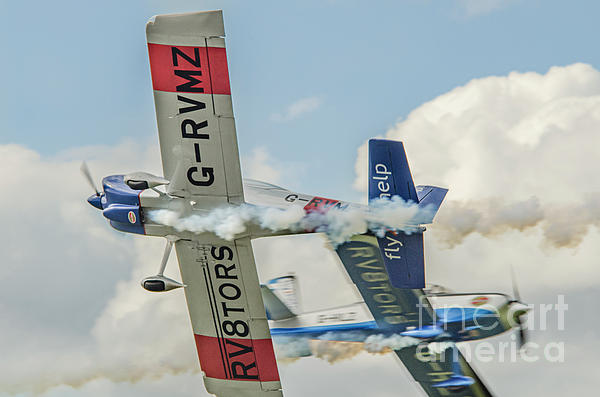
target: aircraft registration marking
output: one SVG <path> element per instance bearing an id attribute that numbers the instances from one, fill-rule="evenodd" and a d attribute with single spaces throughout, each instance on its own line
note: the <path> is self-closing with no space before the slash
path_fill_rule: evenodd
<path id="1" fill-rule="evenodd" d="M 203 267 L 203 274 L 216 337 L 195 334 L 198 352 L 202 369 L 207 376 L 215 378 L 251 381 L 272 381 L 279 380 L 271 339 L 252 339 L 246 308 L 243 284 L 241 280 L 235 253 L 235 249 L 228 246 L 202 246 L 196 248 L 204 253 L 198 260 Z"/>
<path id="2" fill-rule="evenodd" d="M 331 313 L 325 314 L 321 314 L 317 316 L 317 323 L 345 322 L 354 321 L 357 319 L 357 313 L 353 311 L 349 312 Z"/>
<path id="3" fill-rule="evenodd" d="M 202 155 L 202 146 L 207 144 L 211 140 L 210 128 L 218 130 L 218 125 L 209 125 L 215 120 L 213 112 L 214 102 L 212 98 L 212 94 L 230 95 L 230 90 L 226 55 L 225 48 L 213 47 L 198 47 L 165 45 L 148 43 L 152 80 L 154 90 L 168 92 L 177 93 L 178 116 L 185 115 L 179 118 L 181 135 L 185 141 L 192 140 L 194 164 L 190 165 L 186 172 L 187 181 L 195 186 L 205 187 L 213 185 L 215 181 L 215 171 L 212 164 L 207 164 Z M 212 103 L 208 107 L 207 102 Z"/>
<path id="4" fill-rule="evenodd" d="M 314 212 L 325 213 L 333 208 L 340 209 L 344 209 L 349 205 L 338 200 L 319 197 L 315 196 L 308 202 L 304 208 L 305 211 L 309 213 Z"/>
<path id="5" fill-rule="evenodd" d="M 227 95 L 231 95 L 229 82 L 226 52 L 225 48 L 217 47 L 209 47 L 177 46 L 148 43 L 153 89 L 166 92 L 182 92 Z M 208 68 L 210 58 L 210 70 Z"/>

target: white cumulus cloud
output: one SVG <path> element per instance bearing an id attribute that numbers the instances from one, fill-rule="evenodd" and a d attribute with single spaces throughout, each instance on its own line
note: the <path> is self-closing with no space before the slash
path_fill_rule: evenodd
<path id="1" fill-rule="evenodd" d="M 284 122 L 293 120 L 298 118 L 303 115 L 314 111 L 320 107 L 323 102 L 322 98 L 318 96 L 313 96 L 311 97 L 303 98 L 298 100 L 287 106 L 283 112 L 279 113 L 273 113 L 270 117 L 272 121 L 280 122 Z"/>
<path id="2" fill-rule="evenodd" d="M 581 395 L 593 384 L 593 373 L 580 368 L 594 368 L 594 356 L 589 354 L 598 344 L 592 333 L 581 335 L 580 329 L 597 329 L 595 317 L 585 316 L 594 310 L 600 278 L 596 263 L 600 253 L 600 231 L 591 222 L 582 234 L 582 226 L 591 215 L 600 183 L 596 173 L 600 149 L 599 118 L 600 72 L 587 64 L 551 68 L 546 74 L 520 73 L 477 79 L 420 106 L 385 135 L 404 141 L 416 182 L 450 187 L 447 201 L 440 210 L 439 226 L 434 223 L 425 234 L 427 279 L 460 290 L 510 291 L 509 263 L 515 266 L 523 300 L 533 303 L 555 303 L 556 294 L 565 292 L 570 308 L 566 318 L 567 330 L 559 334 L 550 329 L 533 336 L 566 339 L 567 352 L 565 364 L 521 363 L 512 366 L 476 363 L 479 372 L 497 394 L 529 395 L 539 389 L 538 377 L 551 372 L 544 386 L 545 395 L 563 395 L 574 390 Z M 100 213 L 84 201 L 92 192 L 79 172 L 80 160 L 87 159 L 94 176 L 142 170 L 161 175 L 158 147 L 128 142 L 116 146 L 77 148 L 50 158 L 18 145 L 0 145 L 0 175 L 4 194 L 0 196 L 3 286 L 0 292 L 0 396 L 45 396 L 157 396 L 166 393 L 175 396 L 204 395 L 191 328 L 182 290 L 157 295 L 140 289 L 139 280 L 157 270 L 163 247 L 162 240 L 125 235 L 111 229 Z M 311 347 L 321 359 L 305 358 L 279 367 L 286 395 L 347 395 L 349 386 L 355 394 L 370 394 L 375 383 L 383 396 L 396 395 L 399 389 L 420 393 L 407 372 L 389 355 L 366 355 L 362 347 L 350 346 L 340 353 L 324 341 Z M 253 244 L 261 281 L 294 271 L 300 280 L 300 296 L 304 310 L 308 311 L 357 301 L 356 291 L 348 285 L 337 260 L 319 235 L 257 239 Z M 462 223 L 446 223 L 463 232 L 462 240 L 451 245 L 439 237 L 444 216 L 463 212 Z M 561 241 L 565 231 L 578 235 L 576 248 L 554 249 L 539 243 L 549 240 Z M 362 147 L 356 168 L 366 172 L 366 151 Z M 167 275 L 179 279 L 174 255 L 167 268 Z M 516 372 L 540 375 L 522 378 L 519 390 L 513 387 Z M 356 359 L 331 365 L 327 362 L 352 354 Z M 367 376 L 373 383 L 348 381 Z M 563 374 L 568 372 L 571 382 L 565 383 Z M 359 176 L 359 184 L 366 180 L 366 173 Z M 398 342 L 383 339 L 385 346 Z"/>
<path id="3" fill-rule="evenodd" d="M 281 170 L 280 166 L 274 158 L 269 153 L 266 148 L 261 146 L 254 148 L 251 154 L 242 158 L 244 177 L 276 184 L 280 182 L 281 174 Z"/>
<path id="4" fill-rule="evenodd" d="M 574 64 L 563 67 L 552 67 L 546 74 L 513 72 L 506 76 L 495 76 L 473 80 L 418 107 L 385 134 L 387 138 L 404 141 L 414 178 L 417 183 L 435 184 L 450 188 L 446 201 L 440 210 L 439 225 L 454 234 L 446 239 L 461 239 L 469 233 L 493 234 L 512 229 L 520 230 L 540 224 L 550 245 L 575 247 L 591 226 L 599 225 L 600 202 L 597 198 L 600 191 L 600 180 L 597 176 L 597 160 L 600 156 L 600 72 L 587 64 Z M 355 187 L 365 189 L 367 177 L 367 143 L 359 149 Z"/>

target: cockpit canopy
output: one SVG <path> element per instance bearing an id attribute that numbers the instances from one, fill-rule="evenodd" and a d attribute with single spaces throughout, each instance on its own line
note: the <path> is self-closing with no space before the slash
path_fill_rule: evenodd
<path id="1" fill-rule="evenodd" d="M 427 284 L 425 289 L 422 291 L 427 295 L 432 295 L 449 294 L 454 293 L 454 291 L 444 286 L 437 284 Z"/>
<path id="2" fill-rule="evenodd" d="M 288 189 L 285 189 L 279 186 L 269 183 L 252 179 L 250 179 L 244 178 L 243 181 L 244 187 L 255 188 L 266 190 L 280 190 L 285 191 Z"/>

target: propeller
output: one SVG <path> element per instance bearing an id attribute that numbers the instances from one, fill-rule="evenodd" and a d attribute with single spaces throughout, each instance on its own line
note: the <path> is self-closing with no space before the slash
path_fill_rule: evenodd
<path id="1" fill-rule="evenodd" d="M 100 197 L 100 193 L 95 184 L 91 175 L 91 173 L 88 167 L 86 162 L 84 161 L 81 166 L 80 169 L 82 173 L 87 180 L 90 185 L 95 192 L 96 196 Z"/>
<path id="2" fill-rule="evenodd" d="M 513 293 L 514 298 L 514 302 L 522 303 L 521 300 L 519 291 L 514 270 L 514 266 L 511 264 L 510 268 L 511 272 L 511 278 Z"/>
<path id="3" fill-rule="evenodd" d="M 524 317 L 529 309 L 525 303 L 521 301 L 521 299 L 519 291 L 513 266 L 511 264 L 511 277 L 513 293 L 514 299 L 510 300 L 509 303 L 522 305 L 524 309 L 520 309 L 515 310 L 513 315 L 513 319 L 519 326 L 518 341 L 520 350 L 526 343 L 528 339 L 528 335 L 526 329 L 523 325 L 524 321 Z"/>

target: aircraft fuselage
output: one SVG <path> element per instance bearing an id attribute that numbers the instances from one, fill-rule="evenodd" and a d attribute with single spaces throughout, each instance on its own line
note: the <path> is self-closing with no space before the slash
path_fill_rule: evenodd
<path id="1" fill-rule="evenodd" d="M 299 337 L 346 342 L 364 342 L 370 335 L 399 335 L 408 336 L 427 341 L 439 341 L 450 340 L 456 342 L 479 340 L 500 334 L 511 329 L 509 303 L 507 298 L 497 306 L 488 306 L 484 308 L 462 307 L 455 306 L 450 309 L 443 307 L 434 308 L 436 323 L 433 325 L 425 324 L 419 329 L 408 327 L 403 330 L 397 327 L 391 330 L 377 324 L 371 315 L 366 305 L 362 302 L 350 305 L 319 311 L 304 313 L 290 319 L 269 322 L 272 336 Z M 434 332 L 424 332 L 433 328 Z"/>
<path id="2" fill-rule="evenodd" d="M 203 197 L 203 202 L 199 203 L 184 197 L 178 197 L 165 194 L 159 194 L 151 189 L 137 190 L 130 188 L 124 181 L 124 175 L 112 175 L 102 179 L 103 193 L 99 196 L 92 196 L 87 200 L 93 206 L 103 211 L 103 215 L 109 220 L 112 227 L 122 232 L 155 236 L 176 236 L 182 239 L 190 239 L 193 233 L 197 238 L 198 234 L 183 230 L 176 230 L 172 227 L 154 222 L 147 215 L 150 211 L 164 209 L 175 211 L 183 216 L 200 215 L 207 215 L 212 209 L 238 205 L 229 203 L 220 198 Z M 277 186 L 257 181 L 248 180 L 243 182 L 246 199 L 246 204 L 285 209 L 294 206 L 300 207 L 308 214 L 315 212 L 324 213 L 334 208 L 339 209 L 353 208 L 365 210 L 366 206 L 321 197 L 307 195 L 290 191 Z M 249 235 L 253 238 L 284 235 L 310 233 L 315 230 L 282 230 L 274 231 L 256 224 L 249 223 L 244 236 Z"/>

